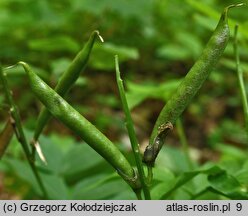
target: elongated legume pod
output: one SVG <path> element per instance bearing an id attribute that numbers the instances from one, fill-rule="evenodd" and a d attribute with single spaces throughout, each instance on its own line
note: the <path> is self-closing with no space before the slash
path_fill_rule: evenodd
<path id="1" fill-rule="evenodd" d="M 230 8 L 243 5 L 244 4 L 239 4 L 235 5 L 231 5 L 225 8 L 221 16 L 217 26 L 214 32 L 198 60 L 196 62 L 185 77 L 179 86 L 177 90 L 168 101 L 162 110 L 156 122 L 151 135 L 149 143 L 144 154 L 143 161 L 148 164 L 153 165 L 157 155 L 163 144 L 165 138 L 164 134 L 168 133 L 168 131 L 172 128 L 171 126 L 166 129 L 162 131 L 160 129 L 165 125 L 173 125 L 177 119 L 183 112 L 209 75 L 213 68 L 215 67 L 223 53 L 227 45 L 229 38 L 230 32 L 229 28 L 228 23 L 227 13 Z"/>
<path id="2" fill-rule="evenodd" d="M 23 62 L 19 62 L 18 64 L 22 65 L 27 73 L 30 85 L 33 92 L 37 97 L 46 107 L 50 113 L 78 135 L 88 144 L 99 154 L 114 167 L 123 178 L 134 188 L 141 187 L 136 180 L 136 175 L 133 169 L 130 164 L 124 156 L 114 144 L 93 125 L 85 118 L 79 113 L 71 106 L 59 95 L 36 75 L 27 64 Z"/>
<path id="3" fill-rule="evenodd" d="M 101 37 L 98 31 L 94 31 L 91 35 L 88 41 L 81 51 L 78 53 L 70 65 L 67 71 L 63 74 L 55 88 L 55 90 L 60 96 L 64 97 L 65 95 L 69 90 L 78 78 L 81 72 L 85 69 L 89 59 L 91 51 L 93 47 L 96 37 L 99 36 L 101 40 Z M 34 141 L 38 140 L 38 138 L 44 127 L 49 119 L 51 115 L 46 108 L 44 108 L 39 115 L 36 126 L 34 136 Z"/>

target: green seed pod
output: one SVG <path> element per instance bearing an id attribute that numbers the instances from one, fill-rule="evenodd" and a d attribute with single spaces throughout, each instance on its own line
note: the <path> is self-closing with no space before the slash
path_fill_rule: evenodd
<path id="1" fill-rule="evenodd" d="M 102 40 L 101 36 L 100 36 L 98 31 L 93 31 L 88 41 L 81 51 L 78 53 L 70 65 L 67 71 L 63 74 L 55 88 L 55 91 L 62 97 L 64 97 L 69 90 L 76 81 L 78 78 L 81 72 L 86 68 L 90 55 L 92 49 L 96 38 L 98 36 Z M 49 119 L 50 119 L 51 115 L 48 110 L 44 108 L 39 115 L 36 126 L 34 136 L 34 141 L 38 140 L 39 136 Z"/>
<path id="2" fill-rule="evenodd" d="M 27 64 L 23 62 L 19 62 L 18 64 L 22 65 L 27 73 L 30 85 L 33 92 L 42 103 L 43 103 L 50 113 L 78 135 L 88 144 L 99 154 L 114 167 L 123 178 L 126 181 L 134 188 L 140 187 L 138 180 L 134 181 L 137 177 L 133 169 L 130 164 L 124 156 L 114 144 L 93 125 L 85 118 L 79 113 L 71 106 L 59 95 L 36 75 Z"/>
<path id="3" fill-rule="evenodd" d="M 221 16 L 218 24 L 214 32 L 202 53 L 198 60 L 195 63 L 183 80 L 179 86 L 177 90 L 168 101 L 162 110 L 156 122 L 151 135 L 148 147 L 144 155 L 143 161 L 148 164 L 153 164 L 157 156 L 158 152 L 161 148 L 157 148 L 157 150 L 153 149 L 153 154 L 151 157 L 151 149 L 157 145 L 162 146 L 164 142 L 165 136 L 161 139 L 162 134 L 160 133 L 159 128 L 167 122 L 173 125 L 188 105 L 192 99 L 201 87 L 215 66 L 216 66 L 226 47 L 229 39 L 230 32 L 229 28 L 228 23 L 227 13 L 230 8 L 243 5 L 242 3 L 237 5 L 232 5 L 225 8 Z M 165 129 L 165 133 L 169 132 Z M 148 156 L 146 159 L 146 154 Z"/>

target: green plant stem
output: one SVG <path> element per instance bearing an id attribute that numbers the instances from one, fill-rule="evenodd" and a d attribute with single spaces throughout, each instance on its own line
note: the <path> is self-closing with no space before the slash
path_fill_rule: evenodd
<path id="1" fill-rule="evenodd" d="M 4 73 L 1 66 L 0 67 L 0 78 L 2 82 L 4 90 L 8 103 L 10 107 L 10 112 L 11 116 L 14 120 L 14 125 L 15 125 L 14 129 L 16 134 L 16 136 L 21 145 L 23 149 L 29 164 L 34 174 L 37 181 L 44 196 L 44 198 L 47 198 L 47 193 L 45 189 L 44 185 L 36 167 L 33 161 L 32 161 L 30 149 L 29 149 L 27 140 L 24 133 L 20 117 L 18 110 L 15 104 L 10 90 L 8 84 L 6 77 L 6 73 Z"/>
<path id="2" fill-rule="evenodd" d="M 126 97 L 122 79 L 121 78 L 120 73 L 118 60 L 118 56 L 116 54 L 115 59 L 116 75 L 117 83 L 122 104 L 123 109 L 125 113 L 126 119 L 126 125 L 128 132 L 133 152 L 138 171 L 138 172 L 143 190 L 145 198 L 146 199 L 151 199 L 149 189 L 146 183 L 144 170 L 143 168 L 142 159 L 138 143 L 133 125 L 132 117 L 131 116 Z"/>
<path id="3" fill-rule="evenodd" d="M 193 170 L 193 166 L 190 156 L 189 150 L 189 146 L 185 133 L 181 118 L 180 118 L 176 121 L 176 125 L 180 141 L 181 142 L 183 151 L 187 160 L 188 166 L 190 170 Z"/>
<path id="4" fill-rule="evenodd" d="M 147 179 L 148 185 L 151 185 L 153 178 L 153 167 L 149 166 L 147 166 L 147 170 L 148 174 L 147 178 L 148 180 Z"/>
<path id="5" fill-rule="evenodd" d="M 242 99 L 243 108 L 245 121 L 247 135 L 248 133 L 248 105 L 246 92 L 244 82 L 243 76 L 243 72 L 242 68 L 240 64 L 240 60 L 238 46 L 238 39 L 237 35 L 238 31 L 238 25 L 235 25 L 234 36 L 234 45 L 233 43 L 234 48 L 234 52 L 236 63 L 236 69 L 238 77 L 239 84 L 240 90 L 241 95 Z"/>
<path id="6" fill-rule="evenodd" d="M 143 191 L 140 190 L 135 192 L 137 199 L 138 200 L 142 200 L 142 197 L 141 192 Z"/>

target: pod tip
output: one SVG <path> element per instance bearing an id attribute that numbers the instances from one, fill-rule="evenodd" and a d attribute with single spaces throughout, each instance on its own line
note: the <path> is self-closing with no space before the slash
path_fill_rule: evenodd
<path id="1" fill-rule="evenodd" d="M 30 69 L 29 65 L 25 62 L 21 61 L 19 61 L 19 63 L 18 61 L 16 65 L 21 65 L 27 73 Z"/>
<path id="2" fill-rule="evenodd" d="M 245 3 L 240 3 L 235 5 L 237 6 L 235 7 L 245 6 L 247 4 Z"/>
<path id="3" fill-rule="evenodd" d="M 116 70 L 117 71 L 119 71 L 119 61 L 117 53 L 116 55 L 114 55 L 115 62 Z"/>
<path id="4" fill-rule="evenodd" d="M 7 67 L 3 68 L 3 70 L 9 70 L 16 67 L 17 65 L 16 63 L 15 65 L 11 65 Z"/>
<path id="5" fill-rule="evenodd" d="M 99 34 L 99 30 L 94 30 L 94 33 Z"/>
<path id="6" fill-rule="evenodd" d="M 16 63 L 18 64 L 17 65 L 27 66 L 27 63 L 23 62 L 24 61 L 20 61 Z"/>
<path id="7" fill-rule="evenodd" d="M 47 165 L 47 162 L 45 157 L 40 146 L 39 142 L 34 140 L 31 141 L 32 146 L 33 144 L 42 162 L 46 165 Z"/>
<path id="8" fill-rule="evenodd" d="M 95 30 L 94 33 L 96 33 L 102 43 L 104 42 L 104 40 L 102 36 L 101 36 L 99 31 L 97 30 Z"/>
<path id="9" fill-rule="evenodd" d="M 104 43 L 104 40 L 100 34 L 98 34 L 98 36 L 101 42 Z"/>
<path id="10" fill-rule="evenodd" d="M 234 4 L 227 6 L 225 10 L 226 10 L 226 11 L 230 9 L 230 8 L 237 7 L 245 6 L 247 4 L 245 3 L 237 3 L 239 4 Z"/>
<path id="11" fill-rule="evenodd" d="M 247 4 L 245 3 L 237 3 L 239 4 L 234 4 L 227 6 L 224 10 L 223 14 L 222 15 L 225 21 L 226 19 L 227 21 L 227 12 L 228 12 L 230 8 L 237 7 L 245 6 Z"/>

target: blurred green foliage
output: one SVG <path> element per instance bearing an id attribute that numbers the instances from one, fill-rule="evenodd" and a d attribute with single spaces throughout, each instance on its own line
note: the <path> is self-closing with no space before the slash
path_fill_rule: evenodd
<path id="1" fill-rule="evenodd" d="M 128 101 L 134 116 L 140 142 L 147 142 L 154 122 L 163 104 L 174 91 L 183 77 L 200 54 L 217 23 L 220 14 L 224 7 L 237 1 L 204 0 L 200 1 L 192 0 L 117 0 L 55 0 L 51 1 L 21 0 L 0 0 L 0 62 L 6 66 L 11 65 L 21 60 L 30 63 L 37 74 L 53 86 L 82 46 L 92 31 L 98 29 L 106 42 L 95 46 L 85 75 L 81 77 L 66 99 L 121 147 L 130 160 L 129 148 L 125 143 L 125 130 L 113 71 L 114 67 L 114 54 L 119 54 L 123 75 L 126 81 Z M 241 101 L 235 69 L 231 38 L 228 46 L 218 66 L 213 72 L 204 86 L 183 115 L 185 129 L 195 167 L 199 171 L 190 171 L 178 140 L 176 130 L 168 140 L 168 146 L 164 148 L 159 156 L 154 175 L 155 180 L 152 189 L 153 198 L 158 199 L 174 188 L 166 198 L 175 199 L 236 199 L 247 198 L 248 184 L 248 141 L 248 137 L 244 130 L 244 126 Z M 48 163 L 46 167 L 38 160 L 38 165 L 51 199 L 136 199 L 128 187 L 96 153 L 75 137 L 60 124 L 53 120 L 47 130 L 47 136 L 43 136 L 40 142 Z M 39 198 L 40 192 L 17 141 L 14 138 L 0 164 L 0 168 L 4 176 L 4 191 L 0 191 L 0 199 L 2 193 L 15 194 L 21 199 L 30 199 Z M 16 100 L 28 134 L 32 133 L 37 115 L 41 107 L 28 87 L 26 78 L 21 68 L 8 71 L 8 78 Z M 230 10 L 230 25 L 232 30 L 236 22 L 240 24 L 240 46 L 241 60 L 248 92 L 248 43 L 248 7 Z M 0 128 L 1 130 L 7 115 L 2 89 L 0 84 Z M 174 182 L 184 182 L 179 187 Z"/>

